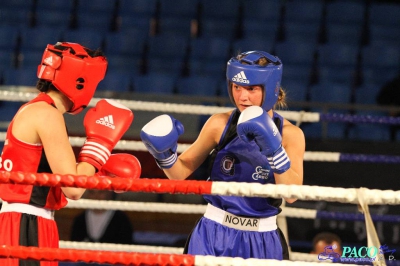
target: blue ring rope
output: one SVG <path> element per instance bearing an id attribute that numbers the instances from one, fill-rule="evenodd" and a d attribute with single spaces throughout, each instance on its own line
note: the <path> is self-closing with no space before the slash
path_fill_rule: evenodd
<path id="1" fill-rule="evenodd" d="M 396 125 L 400 125 L 400 117 L 381 116 L 365 115 L 354 115 L 348 114 L 328 113 L 321 113 L 320 116 L 320 122 L 338 122 L 359 123 L 372 123 L 381 124 Z"/>
<path id="2" fill-rule="evenodd" d="M 364 221 L 365 219 L 363 214 L 361 213 L 356 213 L 358 214 L 352 213 L 335 212 L 325 211 L 317 211 L 316 218 L 323 219 L 335 220 L 354 221 Z M 396 223 L 400 223 L 400 215 L 375 215 L 371 214 L 371 217 L 374 222 L 385 222 Z"/>

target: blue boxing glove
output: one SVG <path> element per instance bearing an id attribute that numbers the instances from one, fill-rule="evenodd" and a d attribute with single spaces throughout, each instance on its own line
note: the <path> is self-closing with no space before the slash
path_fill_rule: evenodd
<path id="1" fill-rule="evenodd" d="M 259 147 L 262 154 L 266 156 L 273 172 L 281 174 L 287 171 L 290 167 L 290 160 L 285 150 L 282 145 L 282 138 L 280 133 L 274 122 L 265 110 L 257 106 L 252 106 L 245 109 L 241 114 L 238 120 L 237 131 L 239 138 L 243 141 L 248 143 L 254 140 Z"/>
<path id="2" fill-rule="evenodd" d="M 155 158 L 157 163 L 160 168 L 165 169 L 171 168 L 177 159 L 177 154 L 176 152 L 178 139 L 180 135 L 184 133 L 184 128 L 181 122 L 168 115 L 160 115 L 149 122 L 143 127 L 140 133 L 140 137 L 148 150 Z"/>

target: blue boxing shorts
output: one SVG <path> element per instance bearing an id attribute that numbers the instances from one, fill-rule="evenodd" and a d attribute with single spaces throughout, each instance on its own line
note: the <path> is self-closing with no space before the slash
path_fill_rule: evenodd
<path id="1" fill-rule="evenodd" d="M 234 215 L 208 204 L 206 212 L 196 225 L 190 236 L 186 247 L 185 248 L 185 253 L 195 255 L 206 255 L 232 257 L 267 259 L 275 259 L 280 260 L 289 259 L 288 247 L 285 239 L 282 233 L 276 224 L 276 216 L 265 218 L 260 218 L 242 217 Z"/>

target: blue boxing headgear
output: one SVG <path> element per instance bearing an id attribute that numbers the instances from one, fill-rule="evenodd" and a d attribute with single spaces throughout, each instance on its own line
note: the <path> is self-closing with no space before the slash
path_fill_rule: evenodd
<path id="1" fill-rule="evenodd" d="M 262 51 L 250 51 L 248 52 L 242 53 L 238 56 L 230 59 L 227 64 L 227 70 L 226 74 L 227 78 L 228 91 L 230 98 L 235 106 L 235 103 L 233 98 L 230 84 L 233 83 L 243 86 L 250 86 L 261 85 L 264 91 L 263 95 L 262 108 L 268 111 L 273 108 L 278 98 L 282 75 L 283 66 L 281 60 L 277 57 Z M 262 58 L 266 58 L 267 64 L 263 66 L 259 65 L 259 60 Z"/>

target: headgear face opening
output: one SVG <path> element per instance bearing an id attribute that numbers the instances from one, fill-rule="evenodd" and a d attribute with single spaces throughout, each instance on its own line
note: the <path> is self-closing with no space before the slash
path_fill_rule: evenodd
<path id="1" fill-rule="evenodd" d="M 228 61 L 226 74 L 228 91 L 230 98 L 234 105 L 236 105 L 232 96 L 231 83 L 234 83 L 243 86 L 250 86 L 261 85 L 263 88 L 263 98 L 261 107 L 267 111 L 273 108 L 278 98 L 282 75 L 283 66 L 281 60 L 277 57 L 262 51 L 251 51 L 240 54 L 238 57 L 233 57 Z M 258 63 L 261 58 L 267 59 L 267 64 L 264 66 L 259 65 Z"/>
<path id="2" fill-rule="evenodd" d="M 56 88 L 64 94 L 72 101 L 73 105 L 67 113 L 77 114 L 87 107 L 94 94 L 98 84 L 104 77 L 107 69 L 107 59 L 103 56 L 91 57 L 82 45 L 75 43 L 60 42 L 55 45 L 47 45 L 43 55 L 41 64 L 38 66 L 37 77 L 41 79 L 51 82 Z"/>

